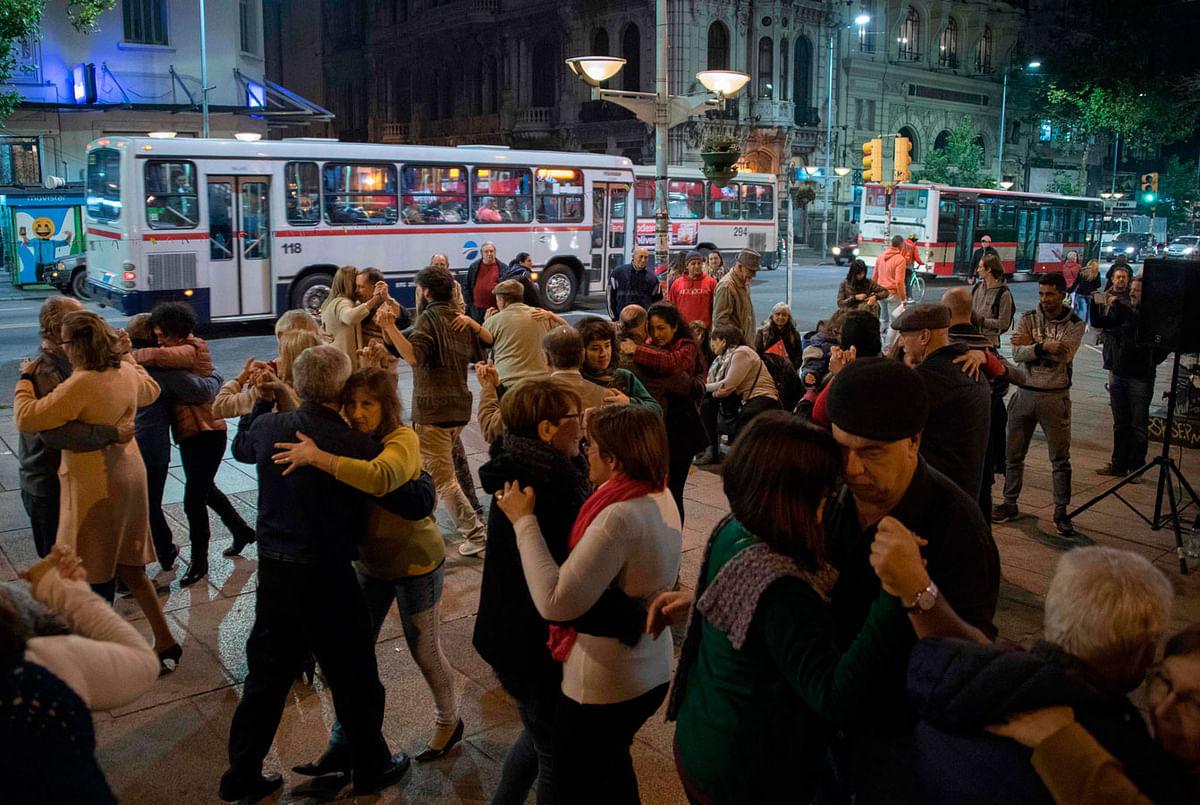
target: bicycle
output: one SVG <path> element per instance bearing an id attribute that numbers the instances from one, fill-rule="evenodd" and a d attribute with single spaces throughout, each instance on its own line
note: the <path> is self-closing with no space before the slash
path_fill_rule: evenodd
<path id="1" fill-rule="evenodd" d="M 910 276 L 907 285 L 907 295 L 908 299 L 914 302 L 922 302 L 924 298 L 926 290 L 926 284 L 924 279 L 917 271 L 909 271 Z"/>

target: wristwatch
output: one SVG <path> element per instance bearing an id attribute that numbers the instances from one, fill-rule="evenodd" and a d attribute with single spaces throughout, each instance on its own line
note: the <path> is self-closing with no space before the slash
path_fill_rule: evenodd
<path id="1" fill-rule="evenodd" d="M 918 592 L 912 602 L 900 601 L 906 612 L 923 612 L 932 609 L 936 602 L 940 594 L 939 589 L 931 579 L 929 585 L 924 589 Z"/>
<path id="2" fill-rule="evenodd" d="M 27 380 L 31 382 L 35 382 L 35 376 L 32 374 L 27 372 L 25 373 L 21 373 L 19 379 L 22 380 Z"/>

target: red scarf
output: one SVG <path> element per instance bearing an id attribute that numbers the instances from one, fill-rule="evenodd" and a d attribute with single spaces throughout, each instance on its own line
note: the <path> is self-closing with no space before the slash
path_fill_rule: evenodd
<path id="1" fill-rule="evenodd" d="M 582 506 L 570 533 L 568 541 L 568 551 L 572 550 L 578 543 L 589 526 L 602 510 L 611 505 L 660 492 L 664 489 L 665 483 L 654 484 L 649 482 L 632 480 L 623 473 L 616 473 L 593 493 Z M 550 625 L 547 644 L 554 659 L 564 662 L 577 638 L 577 632 L 570 627 Z"/>

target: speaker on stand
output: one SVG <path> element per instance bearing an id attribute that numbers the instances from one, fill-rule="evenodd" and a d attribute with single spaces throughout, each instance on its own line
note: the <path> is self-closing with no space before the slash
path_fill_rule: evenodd
<path id="1" fill-rule="evenodd" d="M 1182 533 L 1181 515 L 1190 505 L 1200 506 L 1200 498 L 1169 455 L 1180 385 L 1180 354 L 1200 352 L 1200 315 L 1188 308 L 1188 303 L 1200 299 L 1200 262 L 1151 257 L 1143 263 L 1139 341 L 1143 344 L 1173 353 L 1171 380 L 1167 397 L 1167 408 L 1161 453 L 1116 484 L 1068 514 L 1072 518 L 1110 496 L 1116 497 L 1154 530 L 1159 530 L 1169 523 L 1173 529 L 1181 573 L 1188 573 Z M 1154 469 L 1158 470 L 1157 488 L 1153 515 L 1148 517 L 1119 495 L 1123 488 Z M 1173 479 L 1177 481 L 1190 500 L 1177 499 Z M 1185 395 L 1182 399 L 1187 406 L 1191 395 Z M 1164 511 L 1164 491 L 1167 505 Z"/>

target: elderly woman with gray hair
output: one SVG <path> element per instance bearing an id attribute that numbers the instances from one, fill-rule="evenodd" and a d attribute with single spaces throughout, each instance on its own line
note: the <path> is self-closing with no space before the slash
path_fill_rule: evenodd
<path id="1" fill-rule="evenodd" d="M 1005 724 L 1029 711 L 1054 706 L 1070 708 L 1074 720 L 1120 763 L 1129 779 L 1155 803 L 1193 802 L 1185 770 L 1156 745 L 1128 694 L 1139 687 L 1153 663 L 1157 644 L 1169 621 L 1174 591 L 1169 580 L 1143 555 L 1107 547 L 1094 546 L 1070 550 L 1061 557 L 1045 596 L 1044 638 L 1028 652 L 954 641 L 924 640 L 913 651 L 908 672 L 908 690 L 922 723 L 917 726 L 911 767 L 915 776 L 914 800 L 929 803 L 974 802 L 1002 803 L 1050 802 L 1052 797 L 1033 766 L 1030 744 L 996 737 L 1022 737 Z"/>

